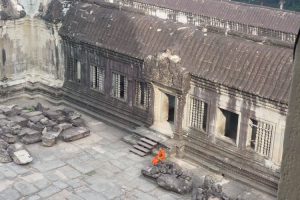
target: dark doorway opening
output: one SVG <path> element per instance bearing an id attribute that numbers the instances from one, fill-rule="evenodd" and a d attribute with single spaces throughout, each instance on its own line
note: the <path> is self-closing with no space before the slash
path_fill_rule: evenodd
<path id="1" fill-rule="evenodd" d="M 175 96 L 174 96 L 167 94 L 168 98 L 169 105 L 168 112 L 168 122 L 173 123 L 174 123 L 175 119 Z"/>

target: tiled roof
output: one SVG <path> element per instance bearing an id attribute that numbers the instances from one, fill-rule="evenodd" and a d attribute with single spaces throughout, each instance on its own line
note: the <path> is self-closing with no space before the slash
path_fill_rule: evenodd
<path id="1" fill-rule="evenodd" d="M 221 19 L 259 27 L 290 33 L 297 34 L 300 27 L 300 13 L 288 11 L 284 11 L 279 9 L 265 7 L 246 4 L 224 0 L 132 0 L 134 1 L 166 8 L 169 8 L 173 10 L 183 11 L 206 16 L 213 17 Z"/>
<path id="2" fill-rule="evenodd" d="M 128 12 L 110 8 L 106 8 L 93 4 L 83 4 L 81 3 L 71 8 L 64 20 L 63 25 L 60 31 L 61 35 L 100 47 L 108 49 L 136 58 L 144 60 L 148 55 L 154 55 L 167 49 L 175 51 L 177 55 L 181 57 L 182 66 L 198 77 L 232 88 L 259 96 L 265 98 L 285 103 L 287 104 L 292 74 L 292 61 L 293 53 L 292 49 L 283 47 L 260 44 L 237 37 L 227 36 L 215 33 L 209 33 L 205 34 L 194 27 L 166 21 L 153 17 L 132 12 Z"/>

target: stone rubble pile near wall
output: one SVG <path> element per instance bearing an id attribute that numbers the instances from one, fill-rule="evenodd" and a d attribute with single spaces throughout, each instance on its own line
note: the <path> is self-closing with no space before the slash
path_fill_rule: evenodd
<path id="1" fill-rule="evenodd" d="M 151 166 L 141 170 L 141 173 L 146 177 L 155 180 L 159 186 L 167 190 L 175 192 L 181 194 L 185 194 L 192 193 L 192 200 L 231 200 L 222 190 L 222 186 L 216 183 L 211 176 L 207 175 L 202 179 L 191 173 L 182 169 L 180 166 L 173 162 L 167 161 L 163 161 L 165 162 L 161 162 L 155 166 Z"/>
<path id="2" fill-rule="evenodd" d="M 70 142 L 76 140 L 89 136 L 90 132 L 85 126 L 85 124 L 80 114 L 72 110 L 66 108 L 62 109 L 51 109 L 43 107 L 39 102 L 36 106 L 20 108 L 19 106 L 15 105 L 8 106 L 0 105 L 0 163 L 5 163 L 14 161 L 17 164 L 25 164 L 29 163 L 33 160 L 25 146 L 31 144 L 41 142 L 43 146 L 51 147 L 56 144 L 57 140 L 60 139 L 66 142 Z"/>

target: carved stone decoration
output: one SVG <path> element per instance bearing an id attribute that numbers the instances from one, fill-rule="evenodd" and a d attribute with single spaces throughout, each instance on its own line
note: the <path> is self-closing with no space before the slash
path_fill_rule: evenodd
<path id="1" fill-rule="evenodd" d="M 166 51 L 159 53 L 158 54 L 154 56 L 150 55 L 145 59 L 145 63 L 144 74 L 145 78 L 153 82 L 156 82 L 168 87 L 179 90 L 184 90 L 185 88 L 186 82 L 189 82 L 189 75 L 188 71 L 184 68 L 182 67 L 181 63 L 181 59 L 178 55 L 174 54 L 171 50 L 167 49 Z"/>

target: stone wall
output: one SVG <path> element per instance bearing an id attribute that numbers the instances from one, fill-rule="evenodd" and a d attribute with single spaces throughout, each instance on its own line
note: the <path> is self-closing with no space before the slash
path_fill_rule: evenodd
<path id="1" fill-rule="evenodd" d="M 15 20 L 0 21 L 0 52 L 1 50 L 0 75 L 1 85 L 13 83 L 16 84 L 27 80 L 33 82 L 40 81 L 50 85 L 62 85 L 64 75 L 63 58 L 63 53 L 61 50 L 61 40 L 58 34 L 59 24 L 56 25 L 48 23 L 36 16 L 38 13 L 38 7 L 41 1 L 37 0 L 33 3 L 27 0 L 22 0 L 20 3 L 24 5 L 27 16 L 21 19 Z"/>
<path id="2" fill-rule="evenodd" d="M 234 90 L 229 90 L 216 85 L 195 79 L 192 79 L 191 87 L 187 96 L 183 122 L 183 127 L 187 136 L 186 138 L 185 151 L 186 158 L 191 159 L 217 172 L 244 182 L 267 192 L 273 195 L 276 195 L 279 178 L 279 172 L 283 148 L 283 141 L 285 125 L 287 105 L 280 104 L 275 104 L 267 100 L 252 96 L 252 97 Z M 260 154 L 250 147 L 251 131 L 251 120 L 256 120 L 268 123 L 273 127 L 270 145 L 270 152 L 268 156 Z M 222 109 L 234 113 L 238 115 L 237 132 L 237 136 L 235 141 L 218 133 L 218 123 L 222 123 L 219 116 Z M 207 104 L 207 113 L 206 130 L 198 130 L 190 126 L 191 104 L 191 98 L 195 98 Z"/>
<path id="3" fill-rule="evenodd" d="M 287 126 L 285 134 L 284 143 L 284 149 L 282 167 L 281 174 L 281 178 L 278 196 L 278 200 L 288 200 L 299 199 L 300 193 L 299 176 L 300 178 L 300 133 L 300 123 L 299 125 L 300 117 L 300 63 L 300 44 L 298 40 L 297 48 L 295 52 L 295 60 L 293 80 L 292 88 L 290 97 L 288 118 L 287 119 Z"/>

